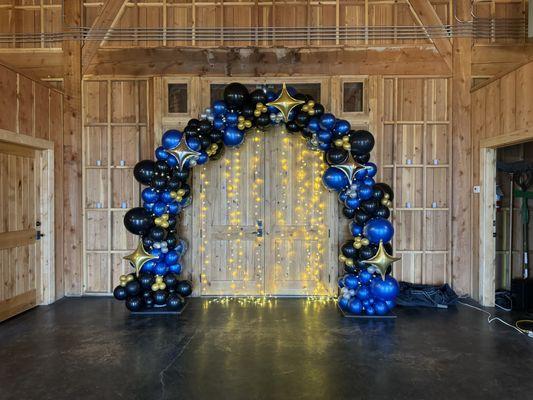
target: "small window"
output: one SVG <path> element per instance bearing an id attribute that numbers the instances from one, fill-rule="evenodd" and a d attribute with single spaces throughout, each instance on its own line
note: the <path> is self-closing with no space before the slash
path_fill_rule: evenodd
<path id="1" fill-rule="evenodd" d="M 345 82 L 343 85 L 343 112 L 364 112 L 364 82 Z"/>
<path id="2" fill-rule="evenodd" d="M 187 93 L 187 83 L 168 83 L 168 114 L 177 113 L 188 113 L 187 100 L 188 102 Z"/>

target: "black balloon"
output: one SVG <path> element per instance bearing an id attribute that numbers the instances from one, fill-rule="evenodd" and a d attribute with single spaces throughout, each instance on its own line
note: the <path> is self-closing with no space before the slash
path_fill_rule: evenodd
<path id="1" fill-rule="evenodd" d="M 127 230 L 132 233 L 136 235 L 142 235 L 149 231 L 153 224 L 152 216 L 147 210 L 142 207 L 136 207 L 131 209 L 125 214 L 124 219 L 124 224 Z"/>
<path id="2" fill-rule="evenodd" d="M 186 168 L 185 167 L 182 171 L 175 169 L 173 172 L 173 177 L 175 177 L 181 181 L 181 182 L 185 182 L 188 180 L 190 169 Z"/>
<path id="3" fill-rule="evenodd" d="M 178 238 L 176 236 L 169 233 L 167 236 L 166 240 L 167 244 L 167 247 L 171 250 L 175 248 L 178 242 Z"/>
<path id="4" fill-rule="evenodd" d="M 130 311 L 135 312 L 141 310 L 143 303 L 141 298 L 137 296 L 132 296 L 134 297 L 128 297 L 126 300 L 126 306 Z"/>
<path id="5" fill-rule="evenodd" d="M 173 273 L 169 273 L 164 276 L 163 280 L 166 285 L 167 288 L 170 289 L 174 288 L 177 285 L 178 281 L 177 276 Z"/>
<path id="6" fill-rule="evenodd" d="M 367 245 L 369 246 L 364 246 L 359 249 L 359 255 L 361 259 L 366 260 L 367 260 L 373 257 L 377 252 L 377 246 L 371 245 Z"/>
<path id="7" fill-rule="evenodd" d="M 344 243 L 341 247 L 341 251 L 344 256 L 348 258 L 353 259 L 357 257 L 358 253 L 357 248 L 356 250 L 353 246 L 354 242 L 353 240 L 349 240 Z"/>
<path id="8" fill-rule="evenodd" d="M 191 191 L 191 189 L 189 185 L 185 183 L 183 183 L 181 189 L 185 191 L 184 195 L 181 197 L 185 198 L 189 196 Z"/>
<path id="9" fill-rule="evenodd" d="M 148 297 L 143 298 L 144 304 L 146 308 L 151 308 L 153 307 L 155 302 L 154 301 L 154 300 L 150 293 Z"/>
<path id="10" fill-rule="evenodd" d="M 197 118 L 193 118 L 188 121 L 187 126 L 192 128 L 196 129 L 200 128 L 200 120 L 196 119 Z"/>
<path id="11" fill-rule="evenodd" d="M 351 153 L 355 161 L 361 164 L 363 164 L 367 163 L 370 159 L 370 154 L 368 153 L 361 155 L 356 154 L 356 152 L 352 151 L 351 152 Z"/>
<path id="12" fill-rule="evenodd" d="M 113 292 L 114 297 L 118 300 L 122 300 L 126 299 L 127 295 L 127 293 L 125 287 L 120 286 L 116 286 Z"/>
<path id="13" fill-rule="evenodd" d="M 209 157 L 212 160 L 219 160 L 225 153 L 225 147 L 221 144 L 220 143 L 216 151 L 216 152 Z"/>
<path id="14" fill-rule="evenodd" d="M 199 129 L 201 133 L 206 133 L 206 134 L 210 132 L 212 128 L 212 125 L 210 121 L 206 119 L 203 119 L 201 122 L 200 120 Z"/>
<path id="15" fill-rule="evenodd" d="M 145 185 L 149 185 L 154 175 L 155 169 L 155 162 L 151 160 L 142 160 L 135 165 L 134 170 L 134 176 L 137 181 Z"/>
<path id="16" fill-rule="evenodd" d="M 270 123 L 270 118 L 268 114 L 265 113 L 256 118 L 257 125 L 264 127 L 268 126 Z"/>
<path id="17" fill-rule="evenodd" d="M 293 133 L 297 132 L 301 130 L 300 126 L 294 121 L 290 121 L 286 123 L 286 127 L 288 131 Z"/>
<path id="18" fill-rule="evenodd" d="M 232 83 L 227 85 L 224 91 L 224 100 L 227 106 L 231 109 L 241 109 L 243 105 L 249 101 L 250 96 L 248 91 L 246 87 L 240 83 Z"/>
<path id="19" fill-rule="evenodd" d="M 140 283 L 138 281 L 134 280 L 127 283 L 125 288 L 128 295 L 129 296 L 134 296 L 140 293 L 141 287 Z"/>
<path id="20" fill-rule="evenodd" d="M 390 211 L 388 207 L 381 205 L 376 209 L 375 213 L 374 211 L 374 216 L 378 218 L 388 219 L 390 216 Z"/>
<path id="21" fill-rule="evenodd" d="M 174 176 L 173 176 L 168 180 L 167 185 L 168 190 L 175 191 L 179 190 L 181 188 L 182 182 L 178 177 Z"/>
<path id="22" fill-rule="evenodd" d="M 267 98 L 265 92 L 261 89 L 256 89 L 250 94 L 250 98 L 251 102 L 255 105 L 257 103 L 261 103 L 265 104 L 267 102 Z"/>
<path id="23" fill-rule="evenodd" d="M 336 147 L 332 147 L 334 148 L 331 148 L 325 152 L 326 162 L 330 165 L 335 165 L 344 164 L 348 159 L 349 155 L 348 151 L 342 148 Z"/>
<path id="24" fill-rule="evenodd" d="M 183 130 L 183 132 L 184 136 L 189 137 L 196 137 L 198 134 L 198 127 L 191 126 L 187 125 Z"/>
<path id="25" fill-rule="evenodd" d="M 209 134 L 205 133 L 202 133 L 200 137 L 199 137 L 201 145 L 202 150 L 206 150 L 211 146 L 212 142 L 210 137 Z"/>
<path id="26" fill-rule="evenodd" d="M 223 134 L 222 130 L 214 129 L 209 133 L 209 135 L 212 142 L 213 143 L 218 143 L 222 142 Z"/>
<path id="27" fill-rule="evenodd" d="M 315 114 L 313 115 L 318 118 L 319 118 L 323 115 L 325 111 L 324 107 L 320 103 L 316 103 L 314 107 Z"/>
<path id="28" fill-rule="evenodd" d="M 163 305 L 165 304 L 167 299 L 167 295 L 166 291 L 162 290 L 156 290 L 158 291 L 154 292 L 153 297 L 155 304 L 159 305 Z"/>
<path id="29" fill-rule="evenodd" d="M 295 120 L 297 124 L 301 127 L 303 127 L 307 126 L 308 123 L 310 118 L 309 114 L 306 112 L 301 112 L 299 113 L 298 113 Z"/>
<path id="30" fill-rule="evenodd" d="M 361 202 L 360 208 L 368 214 L 372 216 L 373 215 L 375 215 L 376 210 L 381 206 L 380 202 L 374 199 L 370 199 L 365 201 Z"/>
<path id="31" fill-rule="evenodd" d="M 350 134 L 350 139 L 351 149 L 352 153 L 358 156 L 362 156 L 369 153 L 373 149 L 375 142 L 373 135 L 369 132 L 365 130 L 359 130 L 357 131 L 350 131 L 349 136 Z"/>
<path id="32" fill-rule="evenodd" d="M 152 285 L 155 281 L 152 275 L 150 274 L 146 274 L 142 273 L 139 277 L 139 282 L 142 288 L 143 289 L 147 290 L 151 288 Z"/>
<path id="33" fill-rule="evenodd" d="M 166 174 L 170 171 L 170 167 L 166 162 L 162 160 L 158 160 L 155 165 L 155 171 L 161 174 Z"/>
<path id="34" fill-rule="evenodd" d="M 354 214 L 354 221 L 359 225 L 365 225 L 365 224 L 370 218 L 370 216 L 360 209 L 356 209 L 355 213 Z"/>
<path id="35" fill-rule="evenodd" d="M 349 274 L 353 274 L 357 272 L 357 267 L 354 265 L 350 266 L 346 265 L 344 265 L 344 271 Z"/>
<path id="36" fill-rule="evenodd" d="M 389 195 L 389 200 L 391 200 L 391 202 L 394 198 L 394 193 L 392 189 L 388 184 L 384 183 L 376 183 L 374 187 L 379 189 L 384 193 Z"/>
<path id="37" fill-rule="evenodd" d="M 182 297 L 186 297 L 190 295 L 192 292 L 192 286 L 190 282 L 186 281 L 179 281 L 176 288 L 178 294 L 182 296 Z"/>
<path id="38" fill-rule="evenodd" d="M 157 190 L 161 190 L 166 189 L 168 183 L 168 179 L 162 176 L 154 176 L 151 181 L 150 184 L 151 187 Z"/>
<path id="39" fill-rule="evenodd" d="M 254 117 L 255 105 L 248 103 L 246 104 L 244 104 L 242 108 L 242 114 L 245 118 L 250 120 L 251 119 Z"/>
<path id="40" fill-rule="evenodd" d="M 384 192 L 378 187 L 374 186 L 373 191 L 372 198 L 377 200 L 381 200 L 383 197 Z"/>
<path id="41" fill-rule="evenodd" d="M 144 249 L 148 249 L 152 247 L 154 243 L 154 241 L 150 238 L 146 236 L 144 236 L 143 238 L 142 236 L 143 246 L 146 248 Z"/>
<path id="42" fill-rule="evenodd" d="M 343 206 L 342 213 L 346 218 L 350 219 L 354 218 L 356 211 L 356 209 L 349 208 L 345 206 Z"/>
<path id="43" fill-rule="evenodd" d="M 149 230 L 148 235 L 154 242 L 158 242 L 164 240 L 166 235 L 166 233 L 165 229 L 155 226 L 157 227 L 153 227 Z"/>
<path id="44" fill-rule="evenodd" d="M 177 294 L 173 293 L 168 296 L 166 303 L 168 309 L 173 310 L 177 310 L 181 307 L 184 302 L 183 298 Z"/>

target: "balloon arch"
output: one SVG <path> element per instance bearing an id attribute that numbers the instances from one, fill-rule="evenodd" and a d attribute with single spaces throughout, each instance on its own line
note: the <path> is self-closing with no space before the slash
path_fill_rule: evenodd
<path id="1" fill-rule="evenodd" d="M 392 225 L 388 220 L 394 192 L 387 184 L 374 182 L 378 167 L 369 161 L 375 138 L 370 132 L 362 130 L 354 131 L 347 120 L 337 119 L 312 98 L 284 85 L 279 94 L 259 88 L 251 93 L 241 83 L 231 83 L 224 89 L 224 100 L 215 101 L 200 119 L 191 119 L 183 131 L 169 130 L 162 135 L 162 146 L 155 150 L 156 161 L 146 160 L 138 162 L 134 169 L 135 178 L 146 187 L 142 192 L 143 206 L 130 209 L 124 217 L 124 226 L 132 233 L 140 236 L 136 251 L 125 257 L 136 271 L 120 277 L 120 283 L 114 290 L 115 299 L 124 300 L 129 311 L 137 312 L 159 310 L 177 311 L 181 309 L 192 290 L 191 282 L 178 279 L 182 268 L 179 261 L 187 248 L 186 242 L 178 238 L 176 228 L 178 213 L 191 202 L 191 190 L 187 183 L 191 167 L 221 158 L 226 147 L 237 147 L 243 143 L 248 129 L 262 129 L 283 123 L 290 133 L 301 133 L 310 149 L 324 152 L 324 160 L 329 166 L 321 177 L 327 189 L 338 192 L 339 201 L 343 204 L 342 214 L 350 221 L 350 228 L 353 238 L 341 245 L 339 259 L 344 265 L 345 275 L 339 279 L 340 294 L 338 305 L 345 313 L 359 315 L 386 315 L 395 305 L 395 299 L 398 293 L 398 282 L 390 275 L 392 262 L 399 260 L 392 256 L 391 240 L 394 232 Z"/>

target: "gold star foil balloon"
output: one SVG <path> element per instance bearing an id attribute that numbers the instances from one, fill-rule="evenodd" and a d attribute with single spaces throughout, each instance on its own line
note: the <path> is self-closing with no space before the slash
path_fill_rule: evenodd
<path id="1" fill-rule="evenodd" d="M 278 109 L 282 114 L 286 123 L 289 121 L 289 115 L 293 108 L 297 106 L 305 103 L 305 101 L 296 99 L 291 96 L 287 90 L 285 82 L 283 85 L 282 90 L 277 99 L 271 102 L 267 103 L 267 106 L 272 106 Z"/>
<path id="2" fill-rule="evenodd" d="M 367 260 L 363 260 L 364 263 L 370 264 L 374 266 L 379 272 L 383 280 L 385 280 L 386 273 L 389 266 L 393 263 L 400 260 L 400 257 L 393 257 L 392 255 L 388 254 L 383 245 L 383 241 L 380 241 L 377 253 L 371 258 Z"/>
<path id="3" fill-rule="evenodd" d="M 181 172 L 184 166 L 187 161 L 195 161 L 199 158 L 200 154 L 199 152 L 191 149 L 188 145 L 186 141 L 185 136 L 183 136 L 178 146 L 165 151 L 176 159 L 178 168 Z"/>
<path id="4" fill-rule="evenodd" d="M 138 245 L 135 251 L 127 256 L 123 257 L 124 259 L 129 261 L 134 266 L 136 271 L 136 275 L 139 276 L 140 271 L 145 263 L 150 260 L 158 258 L 158 257 L 153 255 L 146 252 L 142 243 L 142 241 L 139 241 Z"/>

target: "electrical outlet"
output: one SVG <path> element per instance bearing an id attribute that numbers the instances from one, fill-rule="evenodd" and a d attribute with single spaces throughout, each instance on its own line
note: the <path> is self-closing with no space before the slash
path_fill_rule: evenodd
<path id="1" fill-rule="evenodd" d="M 480 186 L 474 186 L 473 189 L 473 193 L 479 194 L 480 192 Z"/>

